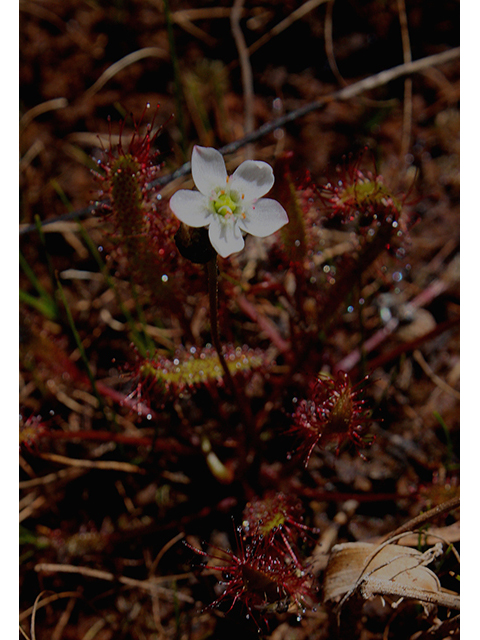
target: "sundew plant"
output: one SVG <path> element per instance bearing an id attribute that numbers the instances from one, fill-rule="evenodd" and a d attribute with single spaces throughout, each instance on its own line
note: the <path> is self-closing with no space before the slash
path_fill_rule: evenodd
<path id="1" fill-rule="evenodd" d="M 78 0 L 67 10 L 34 2 L 22 24 L 24 103 L 22 121 L 20 275 L 20 633 L 24 638 L 212 640 L 261 637 L 302 639 L 458 637 L 459 581 L 458 320 L 458 53 L 453 35 L 441 28 L 456 11 L 443 7 L 424 40 L 419 25 L 432 20 L 428 7 L 420 5 L 413 18 L 404 3 L 373 3 L 360 9 L 343 2 L 220 6 L 201 8 L 164 1 L 161 8 L 136 0 L 111 8 Z M 33 106 L 33 33 L 42 34 L 54 55 L 74 55 L 53 29 L 73 39 L 80 60 L 70 78 L 62 65 L 42 68 L 39 95 L 85 81 L 83 94 Z M 350 48 L 369 41 L 369 27 L 390 56 L 381 69 L 368 58 L 361 69 Z M 325 65 L 307 59 L 299 72 L 290 56 L 322 41 Z M 137 49 L 116 50 L 114 31 L 132 36 Z M 352 61 L 351 79 L 341 76 L 341 54 Z M 342 24 L 337 61 L 334 36 Z M 397 41 L 383 34 L 396 26 Z M 57 159 L 59 138 L 65 165 Z"/>

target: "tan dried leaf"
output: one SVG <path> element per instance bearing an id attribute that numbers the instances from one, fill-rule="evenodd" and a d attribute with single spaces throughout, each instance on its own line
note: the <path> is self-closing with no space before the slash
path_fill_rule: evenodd
<path id="1" fill-rule="evenodd" d="M 405 597 L 433 604 L 437 604 L 453 608 L 459 608 L 459 597 L 455 594 L 448 593 L 442 590 L 436 574 L 425 566 L 442 553 L 442 544 L 438 543 L 424 553 L 420 553 L 418 550 L 400 545 L 386 543 L 379 545 L 358 542 L 340 544 L 333 547 L 324 578 L 324 601 L 338 600 L 342 596 L 341 604 L 357 590 L 363 598 L 367 599 L 375 595 Z"/>
<path id="2" fill-rule="evenodd" d="M 324 584 L 324 592 L 325 600 L 332 600 L 347 593 L 370 577 L 387 581 L 393 581 L 399 584 L 409 585 L 414 584 L 418 587 L 432 591 L 439 591 L 440 585 L 437 576 L 423 565 L 422 555 L 418 550 L 398 545 L 390 544 L 382 547 L 367 543 L 356 542 L 335 545 L 332 550 L 331 556 L 327 567 Z"/>

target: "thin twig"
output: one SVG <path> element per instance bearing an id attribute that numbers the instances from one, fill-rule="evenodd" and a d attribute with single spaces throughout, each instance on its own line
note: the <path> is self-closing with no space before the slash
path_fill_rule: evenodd
<path id="1" fill-rule="evenodd" d="M 266 123 L 251 133 L 238 140 L 228 144 L 218 150 L 224 155 L 234 153 L 244 146 L 261 138 L 279 128 L 283 127 L 287 124 L 324 107 L 328 104 L 338 101 L 346 101 L 365 92 L 381 87 L 399 78 L 416 73 L 421 72 L 430 67 L 437 66 L 453 61 L 460 56 L 460 47 L 451 49 L 382 71 L 322 97 Z M 43 226 L 59 221 L 72 220 L 84 218 L 100 209 L 108 203 L 105 201 L 98 201 L 82 209 L 64 214 L 43 222 Z M 177 179 L 187 175 L 191 172 L 191 163 L 187 162 L 171 173 L 157 178 L 147 185 L 147 189 L 158 190 Z M 21 235 L 37 230 L 36 224 L 21 226 L 19 231 Z"/>
<path id="2" fill-rule="evenodd" d="M 389 533 L 384 539 L 390 541 L 403 533 L 417 529 L 424 524 L 438 516 L 453 510 L 460 506 L 460 497 L 455 497 L 433 508 L 426 512 L 420 514 L 402 525 L 395 530 Z"/>
<path id="3" fill-rule="evenodd" d="M 292 111 L 274 120 L 264 124 L 250 135 L 232 143 L 226 145 L 219 150 L 223 155 L 233 153 L 243 146 L 262 137 L 278 128 L 296 120 L 333 102 L 348 100 L 367 91 L 377 88 L 401 77 L 422 71 L 426 68 L 447 63 L 459 57 L 460 53 L 460 47 L 458 47 L 414 61 L 408 64 L 403 64 L 367 77 L 346 87 L 325 96 L 321 96 L 319 99 Z M 190 172 L 190 162 L 187 169 L 182 167 L 172 174 L 173 179 Z M 164 182 L 161 177 L 151 184 L 159 185 Z M 179 174 L 180 169 L 184 172 Z M 172 180 L 168 179 L 165 184 Z"/>

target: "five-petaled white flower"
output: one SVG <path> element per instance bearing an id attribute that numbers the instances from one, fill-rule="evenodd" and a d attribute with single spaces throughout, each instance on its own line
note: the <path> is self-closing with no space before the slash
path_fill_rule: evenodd
<path id="1" fill-rule="evenodd" d="M 231 176 L 227 175 L 224 159 L 216 149 L 194 146 L 191 164 L 193 180 L 198 191 L 188 190 L 179 190 L 170 198 L 170 207 L 180 221 L 191 227 L 208 227 L 209 240 L 217 253 L 225 257 L 242 250 L 244 246 L 243 232 L 259 237 L 265 237 L 277 231 L 288 222 L 288 216 L 283 207 L 275 200 L 262 197 L 271 189 L 274 183 L 273 171 L 270 165 L 261 161 L 244 161 Z"/>

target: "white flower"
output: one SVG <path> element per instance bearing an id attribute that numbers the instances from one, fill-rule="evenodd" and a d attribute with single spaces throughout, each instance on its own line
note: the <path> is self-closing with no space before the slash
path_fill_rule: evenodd
<path id="1" fill-rule="evenodd" d="M 242 250 L 244 246 L 243 232 L 259 237 L 265 237 L 275 232 L 288 222 L 288 216 L 283 207 L 275 200 L 262 197 L 272 188 L 274 182 L 273 169 L 266 162 L 246 160 L 228 177 L 223 156 L 216 149 L 195 146 L 192 153 L 192 176 L 198 191 L 190 190 L 179 190 L 170 198 L 170 207 L 180 221 L 191 227 L 208 227 L 209 239 L 216 252 L 224 258 Z"/>

